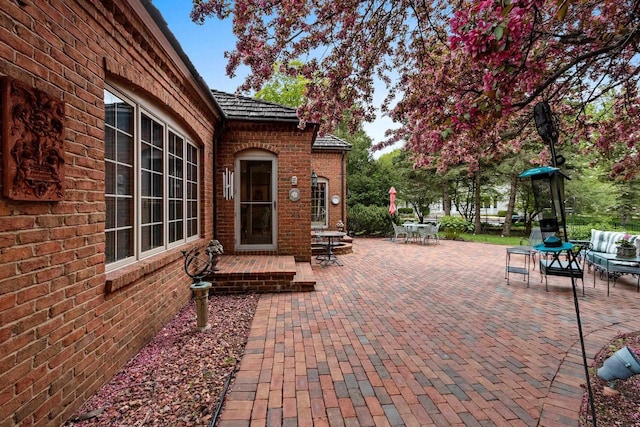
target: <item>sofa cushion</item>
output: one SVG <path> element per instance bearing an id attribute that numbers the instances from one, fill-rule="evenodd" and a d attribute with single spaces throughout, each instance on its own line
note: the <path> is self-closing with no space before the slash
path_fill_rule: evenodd
<path id="1" fill-rule="evenodd" d="M 616 253 L 616 242 L 624 238 L 627 233 L 621 232 L 604 231 L 592 229 L 591 232 L 591 242 L 592 250 L 596 252 L 600 252 L 614 254 Z M 635 235 L 629 235 L 629 239 L 632 244 L 639 237 Z"/>

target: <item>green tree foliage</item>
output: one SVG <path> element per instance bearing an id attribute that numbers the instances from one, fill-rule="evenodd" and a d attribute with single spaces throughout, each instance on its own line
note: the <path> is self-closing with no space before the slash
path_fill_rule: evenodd
<path id="1" fill-rule="evenodd" d="M 631 221 L 633 215 L 638 213 L 638 208 L 640 200 L 640 192 L 637 178 L 630 181 L 617 180 L 614 185 L 616 189 L 616 200 L 615 202 L 613 216 L 617 218 L 622 226 L 624 226 Z"/>
<path id="2" fill-rule="evenodd" d="M 300 75 L 292 76 L 281 73 L 277 71 L 279 67 L 276 63 L 274 66 L 274 73 L 270 80 L 263 85 L 262 89 L 255 94 L 256 98 L 295 108 L 303 104 L 305 101 L 306 86 L 309 81 Z M 302 62 L 295 60 L 292 64 L 293 68 L 298 68 L 302 66 Z"/>
<path id="3" fill-rule="evenodd" d="M 436 168 L 414 168 L 414 164 L 407 152 L 403 150 L 397 150 L 381 157 L 380 160 L 387 158 L 391 159 L 394 175 L 397 180 L 395 187 L 398 192 L 398 198 L 412 207 L 421 223 L 429 213 L 429 206 L 433 203 L 441 200 L 443 195 L 442 189 L 445 182 L 442 174 L 437 173 Z"/>
<path id="4" fill-rule="evenodd" d="M 467 221 L 471 222 L 473 219 L 473 209 L 474 203 L 473 199 L 474 191 L 474 177 L 469 175 L 468 170 L 463 166 L 458 166 L 448 170 L 446 175 L 452 204 L 461 216 Z"/>
<path id="5" fill-rule="evenodd" d="M 348 190 L 347 207 L 350 208 L 358 204 L 369 206 L 389 206 L 389 188 L 395 185 L 393 181 L 392 170 L 374 159 L 371 153 L 372 141 L 360 126 L 355 133 L 350 131 L 345 120 L 336 127 L 334 134 L 352 144 L 352 148 L 347 157 L 347 186 Z"/>

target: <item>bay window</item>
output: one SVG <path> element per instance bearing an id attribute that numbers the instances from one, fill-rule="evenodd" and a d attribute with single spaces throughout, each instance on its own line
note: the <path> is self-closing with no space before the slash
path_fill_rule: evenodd
<path id="1" fill-rule="evenodd" d="M 106 260 L 108 269 L 116 268 L 198 237 L 199 227 L 199 150 L 169 118 L 165 118 L 148 103 L 121 95 L 114 90 L 107 89 L 104 93 L 105 113 L 105 144 Z"/>

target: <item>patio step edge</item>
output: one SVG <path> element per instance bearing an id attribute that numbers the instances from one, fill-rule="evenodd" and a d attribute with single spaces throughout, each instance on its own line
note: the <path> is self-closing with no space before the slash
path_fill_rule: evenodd
<path id="1" fill-rule="evenodd" d="M 296 273 L 293 279 L 292 283 L 296 289 L 299 287 L 302 290 L 314 290 L 316 282 L 312 267 L 309 262 L 296 262 Z"/>

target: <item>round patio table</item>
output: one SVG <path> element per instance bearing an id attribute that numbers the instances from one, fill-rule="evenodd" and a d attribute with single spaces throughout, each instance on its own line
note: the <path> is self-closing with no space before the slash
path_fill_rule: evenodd
<path id="1" fill-rule="evenodd" d="M 326 253 L 323 255 L 319 255 L 317 259 L 321 265 L 326 266 L 331 263 L 334 263 L 342 267 L 342 265 L 337 257 L 333 252 L 332 249 L 335 246 L 334 239 L 343 237 L 347 234 L 345 232 L 333 231 L 316 231 L 315 235 L 327 239 L 326 248 Z"/>

